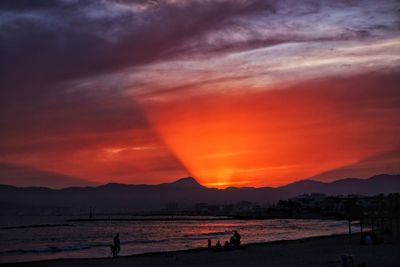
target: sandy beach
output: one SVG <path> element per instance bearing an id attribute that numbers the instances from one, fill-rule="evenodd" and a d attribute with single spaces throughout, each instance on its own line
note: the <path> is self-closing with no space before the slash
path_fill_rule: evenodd
<path id="1" fill-rule="evenodd" d="M 400 242 L 391 242 L 392 240 L 385 238 L 391 244 L 385 244 L 369 246 L 363 246 L 359 245 L 359 235 L 352 235 L 353 242 L 349 245 L 348 236 L 344 235 L 335 235 L 337 236 L 317 237 L 291 241 L 281 241 L 258 244 L 247 244 L 243 250 L 239 250 L 215 252 L 204 249 L 157 253 L 150 253 L 138 255 L 115 258 L 77 259 L 65 259 L 31 262 L 8 264 L 4 264 L 0 266 L 55 266 L 59 267 L 94 266 L 98 267 L 115 266 L 189 266 L 217 266 L 221 267 L 228 266 L 230 267 L 235 266 L 302 266 L 341 266 L 341 255 L 346 254 L 353 255 L 355 266 L 400 266 Z"/>

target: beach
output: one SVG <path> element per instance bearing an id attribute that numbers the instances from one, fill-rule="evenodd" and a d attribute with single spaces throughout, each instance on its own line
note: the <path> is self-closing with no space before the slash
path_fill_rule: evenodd
<path id="1" fill-rule="evenodd" d="M 59 267 L 94 266 L 98 267 L 115 266 L 172 266 L 216 266 L 220 267 L 229 266 L 285 266 L 341 266 L 341 256 L 346 254 L 353 256 L 355 267 L 359 264 L 367 264 L 364 266 L 400 266 L 400 243 L 385 236 L 385 243 L 379 245 L 363 246 L 359 244 L 360 235 L 352 235 L 352 242 L 350 245 L 348 235 L 337 235 L 321 237 L 315 237 L 289 241 L 279 241 L 255 244 L 245 244 L 244 249 L 216 252 L 201 248 L 183 251 L 152 253 L 114 258 L 78 259 L 65 259 L 18 263 L 4 264 L 0 266 L 39 266 L 50 267 L 55 266 Z"/>
<path id="2" fill-rule="evenodd" d="M 242 237 L 242 242 L 246 244 L 261 243 L 283 240 L 295 240 L 317 236 L 341 234 L 348 232 L 348 221 L 327 220 L 295 219 L 243 220 L 232 219 L 228 220 L 211 219 L 207 220 L 201 220 L 197 217 L 174 220 L 137 220 L 130 221 L 131 217 L 120 217 L 116 220 L 106 221 L 69 221 L 69 216 L 35 216 L 13 217 L 2 217 L 3 229 L 0 229 L 1 240 L 0 245 L 0 263 L 33 261 L 57 259 L 96 258 L 106 257 L 110 255 L 110 246 L 116 233 L 119 233 L 122 249 L 119 256 L 128 256 L 154 252 L 178 251 L 205 247 L 209 238 L 214 245 L 219 240 L 223 243 L 231 237 L 233 230 L 238 230 Z M 359 232 L 359 227 L 354 224 L 353 233 Z"/>

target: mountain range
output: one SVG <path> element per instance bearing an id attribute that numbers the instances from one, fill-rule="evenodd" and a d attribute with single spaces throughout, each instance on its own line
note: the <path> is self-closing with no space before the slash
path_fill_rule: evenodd
<path id="1" fill-rule="evenodd" d="M 74 177 L 54 172 L 43 170 L 36 169 L 32 167 L 8 163 L 0 162 L 0 184 L 15 185 L 13 186 L 24 187 L 35 185 L 36 186 L 43 186 L 45 185 L 50 188 L 59 189 L 74 186 L 92 186 L 96 184 L 83 179 Z"/>
<path id="2" fill-rule="evenodd" d="M 157 185 L 132 185 L 112 183 L 93 187 L 72 187 L 61 189 L 53 189 L 42 187 L 18 187 L 6 185 L 0 185 L 0 208 L 4 211 L 19 210 L 56 209 L 65 209 L 86 210 L 91 207 L 106 211 L 142 211 L 161 210 L 167 203 L 175 203 L 181 206 L 192 206 L 197 203 L 207 203 L 212 204 L 233 203 L 244 201 L 257 202 L 261 204 L 270 203 L 308 193 L 321 193 L 329 195 L 347 195 L 351 194 L 366 195 L 373 195 L 400 192 L 400 175 L 392 175 L 382 174 L 367 179 L 347 178 L 328 183 L 311 180 L 305 180 L 293 183 L 280 187 L 264 187 L 258 188 L 250 187 L 218 189 L 201 186 L 193 177 L 183 178 L 172 183 L 165 183 Z"/>

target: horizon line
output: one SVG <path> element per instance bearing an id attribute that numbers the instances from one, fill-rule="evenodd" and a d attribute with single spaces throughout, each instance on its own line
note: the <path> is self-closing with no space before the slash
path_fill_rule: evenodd
<path id="1" fill-rule="evenodd" d="M 284 185 L 278 186 L 262 186 L 258 187 L 254 186 L 245 186 L 241 187 L 233 186 L 228 186 L 224 188 L 210 187 L 204 185 L 198 182 L 196 178 L 191 176 L 183 177 L 171 182 L 167 182 L 154 184 L 148 184 L 140 183 L 136 184 L 132 183 L 133 184 L 113 182 L 83 186 L 75 186 L 73 185 L 60 188 L 55 188 L 44 186 L 19 186 L 8 184 L 0 184 L 0 186 L 8 186 L 18 188 L 44 188 L 52 190 L 63 190 L 71 188 L 96 188 L 109 185 L 135 186 L 157 186 L 169 184 L 174 184 L 179 182 L 179 181 L 191 179 L 195 181 L 199 186 L 210 189 L 225 190 L 231 188 L 238 188 L 236 189 L 245 188 L 255 188 L 253 189 L 267 188 L 278 189 L 290 185 L 302 182 L 309 181 L 315 182 L 323 184 L 331 184 L 343 180 L 351 179 L 362 180 L 368 180 L 380 176 L 400 176 L 400 173 L 379 173 L 366 178 L 354 177 L 347 177 L 341 178 L 331 181 L 326 182 L 324 181 L 315 180 L 307 178 L 292 182 Z"/>

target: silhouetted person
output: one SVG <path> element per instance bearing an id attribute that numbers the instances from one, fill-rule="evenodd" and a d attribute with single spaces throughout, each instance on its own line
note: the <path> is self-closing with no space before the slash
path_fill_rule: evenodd
<path id="1" fill-rule="evenodd" d="M 211 249 L 212 248 L 212 244 L 210 239 L 208 239 L 208 249 Z"/>
<path id="2" fill-rule="evenodd" d="M 239 247 L 241 242 L 241 237 L 239 233 L 235 230 L 234 229 L 232 237 L 230 238 L 230 242 L 231 244 L 236 246 Z"/>
<path id="3" fill-rule="evenodd" d="M 222 246 L 219 240 L 218 240 L 215 247 L 217 251 L 222 249 Z"/>
<path id="4" fill-rule="evenodd" d="M 117 257 L 117 251 L 116 247 L 112 244 L 110 244 L 110 248 L 111 252 L 113 258 Z"/>
<path id="5" fill-rule="evenodd" d="M 230 250 L 231 248 L 230 242 L 226 241 L 225 240 L 224 249 L 226 250 Z"/>
<path id="6" fill-rule="evenodd" d="M 119 256 L 118 255 L 118 254 L 120 251 L 120 244 L 119 233 L 117 233 L 114 238 L 113 242 L 113 246 L 112 251 L 113 257 Z"/>

